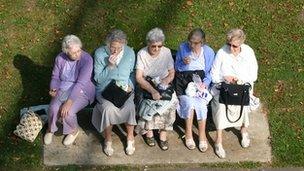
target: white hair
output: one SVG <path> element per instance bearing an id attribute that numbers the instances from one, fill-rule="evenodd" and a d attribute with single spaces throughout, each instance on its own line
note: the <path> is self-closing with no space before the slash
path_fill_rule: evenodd
<path id="1" fill-rule="evenodd" d="M 246 38 L 246 36 L 243 30 L 242 29 L 234 28 L 235 29 L 231 29 L 228 33 L 227 32 L 226 39 L 228 43 L 234 40 L 236 40 L 240 41 L 241 44 L 244 43 L 244 42 Z"/>
<path id="2" fill-rule="evenodd" d="M 69 35 L 65 36 L 62 42 L 62 50 L 64 53 L 68 53 L 68 49 L 72 46 L 74 45 L 78 45 L 81 49 L 82 47 L 82 43 L 81 41 L 77 36 L 73 35 Z"/>
<path id="3" fill-rule="evenodd" d="M 107 35 L 106 40 L 106 44 L 109 45 L 111 43 L 116 41 L 124 44 L 127 44 L 127 37 L 125 33 L 122 30 L 116 29 L 112 31 Z"/>
<path id="4" fill-rule="evenodd" d="M 163 29 L 158 28 L 154 28 L 152 29 L 147 33 L 146 38 L 147 43 L 162 42 L 166 41 L 165 40 L 165 36 L 162 30 Z"/>

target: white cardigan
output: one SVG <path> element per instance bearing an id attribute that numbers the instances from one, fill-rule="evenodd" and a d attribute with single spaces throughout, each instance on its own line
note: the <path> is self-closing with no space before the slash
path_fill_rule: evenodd
<path id="1" fill-rule="evenodd" d="M 211 71 L 212 82 L 215 83 L 223 82 L 224 80 L 224 76 L 232 76 L 236 77 L 243 82 L 249 82 L 252 86 L 254 81 L 256 81 L 257 77 L 258 66 L 256 58 L 254 52 L 251 47 L 245 44 L 241 44 L 241 50 L 240 54 L 236 57 L 231 54 L 229 48 L 229 46 L 225 45 L 217 52 Z"/>

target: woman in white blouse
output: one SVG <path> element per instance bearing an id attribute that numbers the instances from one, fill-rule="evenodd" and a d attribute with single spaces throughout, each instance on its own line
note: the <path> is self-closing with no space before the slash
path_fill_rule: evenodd
<path id="1" fill-rule="evenodd" d="M 215 142 L 215 153 L 221 158 L 225 158 L 226 154 L 223 148 L 222 143 L 222 130 L 226 128 L 233 127 L 241 127 L 240 131 L 242 136 L 241 145 L 245 148 L 249 146 L 250 142 L 249 136 L 247 130 L 248 125 L 249 127 L 249 119 L 248 115 L 249 111 L 249 106 L 244 106 L 242 116 L 240 120 L 234 123 L 230 123 L 226 117 L 226 105 L 219 103 L 219 91 L 217 88 L 217 84 L 222 82 L 231 83 L 236 83 L 240 84 L 245 83 L 250 83 L 253 88 L 253 82 L 257 79 L 257 75 L 258 67 L 257 62 L 253 49 L 244 43 L 245 39 L 245 35 L 242 29 L 231 29 L 227 34 L 227 43 L 220 49 L 216 55 L 211 71 L 212 82 L 215 83 L 212 89 L 212 93 L 214 98 L 211 103 L 213 119 L 217 130 L 217 136 Z M 239 116 L 240 112 L 240 106 L 228 105 L 228 111 L 230 116 Z M 252 94 L 252 88 L 250 93 Z"/>

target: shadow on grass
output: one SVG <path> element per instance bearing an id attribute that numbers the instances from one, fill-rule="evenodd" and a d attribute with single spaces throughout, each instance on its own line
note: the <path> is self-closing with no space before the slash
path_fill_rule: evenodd
<path id="1" fill-rule="evenodd" d="M 48 102 L 47 95 L 48 91 L 49 77 L 51 70 L 51 68 L 35 64 L 29 57 L 20 54 L 14 55 L 13 65 L 19 70 L 22 80 L 22 85 L 23 91 L 21 97 L 13 110 L 13 115 L 7 116 L 5 125 L 3 125 L 3 132 L 6 133 L 6 137 L 2 139 L 5 147 L 0 149 L 1 158 L 0 159 L 0 166 L 8 167 L 16 167 L 13 163 L 17 162 L 26 165 L 40 164 L 40 155 L 36 155 L 40 153 L 41 145 L 40 141 L 36 141 L 32 144 L 21 139 L 17 137 L 12 133 L 19 121 L 19 112 L 21 108 L 35 105 L 44 104 Z"/>
<path id="2" fill-rule="evenodd" d="M 48 95 L 49 84 L 51 75 L 51 68 L 54 58 L 60 51 L 60 42 L 63 35 L 70 34 L 80 35 L 86 33 L 94 34 L 94 38 L 89 41 L 98 42 L 104 40 L 105 34 L 114 28 L 125 30 L 130 30 L 126 33 L 133 38 L 130 42 L 138 49 L 142 48 L 146 33 L 152 28 L 157 27 L 163 28 L 166 32 L 166 27 L 171 24 L 172 18 L 176 15 L 183 2 L 181 0 L 173 2 L 166 1 L 159 4 L 159 7 L 149 12 L 155 14 L 153 15 L 142 22 L 136 22 L 138 25 L 128 24 L 127 21 L 122 21 L 120 14 L 116 12 L 117 5 L 125 9 L 129 12 L 132 12 L 131 7 L 139 3 L 141 5 L 147 5 L 139 1 L 133 1 L 126 3 L 114 3 L 106 8 L 106 11 L 111 14 L 110 17 L 106 17 L 101 21 L 105 24 L 98 28 L 100 20 L 96 20 L 93 24 L 97 29 L 95 33 L 90 30 L 88 30 L 84 27 L 85 17 L 98 8 L 98 1 L 85 1 L 81 2 L 81 8 L 77 13 L 73 14 L 73 18 L 67 22 L 61 25 L 59 29 L 63 31 L 62 35 L 57 35 L 54 42 L 48 46 L 51 47 L 47 49 L 42 53 L 46 55 L 45 62 L 43 62 L 49 66 L 38 65 L 27 56 L 20 54 L 15 54 L 13 64 L 19 70 L 22 80 L 22 85 L 23 91 L 21 96 L 16 105 L 10 107 L 10 112 L 12 115 L 6 118 L 7 123 L 3 127 L 3 131 L 7 136 L 2 141 L 5 148 L 0 149 L 1 156 L 4 155 L 0 159 L 0 167 L 5 166 L 19 167 L 19 164 L 15 165 L 17 162 L 24 166 L 36 167 L 42 164 L 41 156 L 36 154 L 41 154 L 42 143 L 39 135 L 37 139 L 33 144 L 29 143 L 16 137 L 12 133 L 19 121 L 19 111 L 21 108 L 30 106 L 49 103 L 50 99 Z M 114 129 L 115 134 L 121 134 L 120 131 Z M 137 31 L 135 32 L 130 32 L 134 27 Z M 86 40 L 89 38 L 85 37 L 81 40 Z M 124 135 L 118 135 L 121 137 Z"/>

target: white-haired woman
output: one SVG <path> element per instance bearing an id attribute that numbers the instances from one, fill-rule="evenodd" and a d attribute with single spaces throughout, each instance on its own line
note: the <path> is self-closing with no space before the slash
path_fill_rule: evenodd
<path id="1" fill-rule="evenodd" d="M 71 145 L 74 141 L 79 133 L 78 128 L 77 117 L 76 115 L 78 111 L 82 109 L 90 103 L 94 102 L 95 92 L 95 86 L 91 81 L 91 77 L 93 66 L 93 61 L 91 56 L 86 52 L 82 50 L 82 44 L 80 40 L 77 36 L 73 35 L 68 35 L 63 39 L 62 46 L 62 52 L 56 57 L 55 62 L 53 69 L 52 76 L 49 93 L 52 98 L 50 103 L 49 112 L 48 127 L 46 135 L 44 137 L 44 142 L 46 145 L 51 143 L 53 135 L 58 129 L 56 125 L 57 120 L 60 118 L 62 119 L 63 129 L 63 134 L 67 135 L 62 143 L 65 145 Z"/>
<path id="2" fill-rule="evenodd" d="M 92 123 L 99 132 L 104 132 L 104 136 L 105 140 L 104 145 L 104 153 L 109 156 L 113 155 L 114 150 L 112 147 L 112 129 L 113 125 L 125 123 L 127 131 L 127 146 L 125 150 L 127 155 L 132 155 L 135 151 L 134 136 L 133 131 L 136 124 L 136 117 L 134 101 L 133 102 L 134 96 L 134 76 L 135 54 L 132 48 L 127 45 L 127 36 L 123 31 L 115 29 L 106 36 L 106 45 L 99 48 L 95 51 L 94 62 L 94 79 L 96 83 L 96 97 L 98 102 L 93 110 Z M 116 85 L 123 87 L 131 95 L 124 103 L 121 107 L 115 105 L 110 101 L 106 99 L 102 94 L 106 88 L 114 79 Z"/>
<path id="3" fill-rule="evenodd" d="M 170 100 L 163 100 L 159 90 L 156 87 L 156 85 L 152 85 L 147 79 L 148 77 L 152 79 L 157 84 L 162 85 L 162 88 L 166 88 L 173 81 L 174 77 L 174 64 L 172 56 L 170 49 L 164 46 L 165 37 L 163 31 L 159 28 L 154 28 L 148 32 L 146 38 L 147 46 L 143 48 L 139 51 L 137 55 L 136 74 L 136 80 L 139 85 L 140 89 L 139 91 L 142 96 L 144 91 L 152 96 L 150 99 L 142 97 L 139 103 L 139 111 L 138 113 L 140 117 L 136 131 L 142 134 L 146 134 L 146 141 L 149 146 L 155 146 L 156 144 L 153 133 L 154 128 L 155 129 L 159 130 L 160 134 L 159 138 L 160 140 L 160 146 L 162 150 L 167 150 L 169 149 L 166 131 L 173 129 L 173 124 L 175 120 L 175 113 L 177 101 L 177 96 L 176 98 L 175 92 Z"/>
<path id="4" fill-rule="evenodd" d="M 245 105 L 240 120 L 234 123 L 229 122 L 226 116 L 226 112 L 228 112 L 229 112 L 229 116 L 240 116 L 240 107 L 233 105 L 228 105 L 228 110 L 226 111 L 226 107 L 225 104 L 219 103 L 219 91 L 217 88 L 217 83 L 225 82 L 231 84 L 250 83 L 253 88 L 253 82 L 257 79 L 257 75 L 258 67 L 257 62 L 254 51 L 248 45 L 244 44 L 245 39 L 245 35 L 242 29 L 232 29 L 227 33 L 226 38 L 226 43 L 217 53 L 211 71 L 212 82 L 216 85 L 212 88 L 212 92 L 215 98 L 211 102 L 213 119 L 217 130 L 217 136 L 215 142 L 215 151 L 217 155 L 221 158 L 225 158 L 226 154 L 222 144 L 223 141 L 222 136 L 222 130 L 229 127 L 242 127 L 240 128 L 242 138 L 241 143 L 242 147 L 246 148 L 250 145 L 250 141 L 247 129 L 249 125 L 249 119 L 248 115 L 249 111 L 249 107 Z"/>

